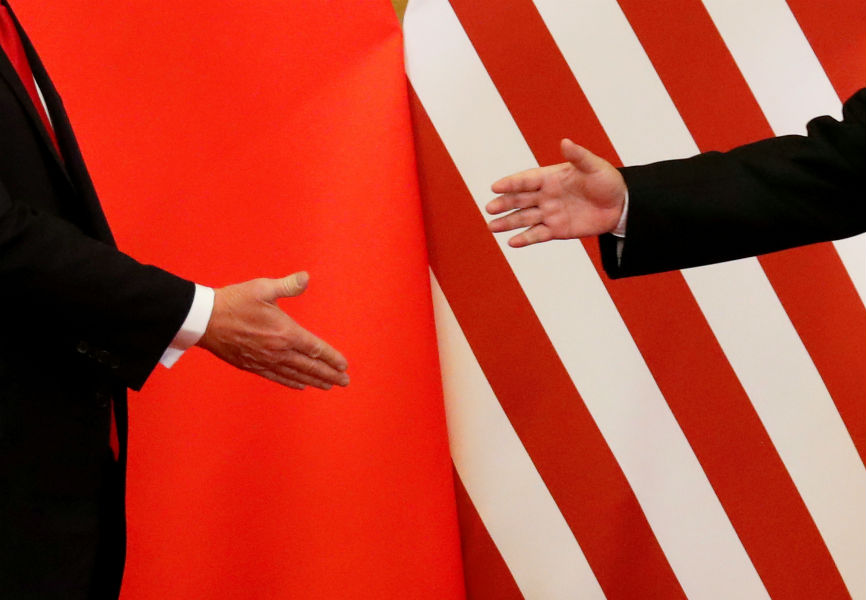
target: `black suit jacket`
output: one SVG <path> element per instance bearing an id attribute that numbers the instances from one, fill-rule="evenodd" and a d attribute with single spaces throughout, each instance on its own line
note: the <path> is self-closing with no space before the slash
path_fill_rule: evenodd
<path id="1" fill-rule="evenodd" d="M 184 320 L 194 295 L 194 284 L 151 266 L 142 265 L 117 250 L 60 99 L 29 40 L 18 26 L 24 46 L 52 118 L 62 157 L 56 152 L 29 97 L 5 55 L 0 51 L 0 595 L 5 599 L 115 597 L 123 562 L 123 469 L 125 462 L 126 387 L 140 388 Z M 115 464 L 109 449 L 110 410 L 114 402 L 121 438 L 121 460 Z"/>
<path id="2" fill-rule="evenodd" d="M 709 152 L 690 158 L 621 169 L 629 191 L 629 214 L 621 261 L 617 262 L 614 236 L 606 235 L 600 238 L 604 267 L 613 278 L 689 267 L 735 259 L 811 243 L 843 238 L 866 232 L 866 89 L 861 89 L 845 103 L 841 123 L 827 116 L 809 121 L 806 136 L 783 136 L 746 145 L 725 153 Z"/>

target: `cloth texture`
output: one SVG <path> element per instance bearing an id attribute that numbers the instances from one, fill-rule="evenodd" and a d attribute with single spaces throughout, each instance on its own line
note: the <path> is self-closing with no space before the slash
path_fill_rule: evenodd
<path id="1" fill-rule="evenodd" d="M 118 597 L 124 558 L 124 475 L 126 456 L 126 388 L 140 389 L 187 315 L 194 293 L 194 284 L 152 266 L 143 265 L 118 251 L 58 94 L 30 42 L 10 10 L 34 76 L 42 92 L 56 132 L 57 147 L 6 53 L 0 53 L 0 238 L 0 402 L 0 594 L 5 599 L 98 599 Z M 112 402 L 115 407 L 120 445 L 119 458 L 114 460 L 109 445 Z"/>
<path id="2" fill-rule="evenodd" d="M 611 277 L 638 275 L 721 262 L 813 243 L 845 238 L 866 232 L 866 87 L 853 95 L 844 105 L 841 122 L 825 115 L 808 122 L 806 136 L 792 135 L 778 137 L 745 145 L 724 153 L 710 151 L 694 157 L 620 169 L 629 190 L 629 213 L 625 240 L 619 261 L 616 252 L 617 238 L 609 234 L 599 237 L 605 269 Z"/>

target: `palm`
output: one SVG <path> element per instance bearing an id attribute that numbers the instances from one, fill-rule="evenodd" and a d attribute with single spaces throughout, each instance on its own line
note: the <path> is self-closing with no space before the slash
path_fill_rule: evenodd
<path id="1" fill-rule="evenodd" d="M 487 210 L 493 214 L 514 211 L 491 222 L 490 229 L 495 232 L 527 228 L 510 239 L 511 246 L 522 246 L 554 239 L 568 239 L 596 235 L 611 230 L 616 224 L 622 209 L 625 187 L 622 177 L 611 164 L 564 140 L 563 153 L 570 162 L 530 170 L 507 177 L 494 184 L 493 190 L 503 194 L 488 204 Z"/>

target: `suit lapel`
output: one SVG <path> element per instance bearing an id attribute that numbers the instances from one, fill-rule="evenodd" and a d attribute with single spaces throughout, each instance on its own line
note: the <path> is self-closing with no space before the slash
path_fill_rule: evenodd
<path id="1" fill-rule="evenodd" d="M 0 52 L 0 74 L 22 105 L 30 120 L 31 124 L 37 131 L 43 142 L 49 149 L 60 167 L 64 169 L 63 161 L 59 155 L 29 94 L 20 79 L 13 65 L 3 52 Z M 10 14 L 25 48 L 25 52 L 32 63 L 31 54 L 28 42 L 24 42 L 26 37 L 14 13 L 7 3 L 3 2 Z"/>
<path id="2" fill-rule="evenodd" d="M 51 152 L 60 167 L 63 168 L 63 162 L 58 154 L 30 96 L 21 81 L 13 66 L 4 53 L 0 52 L 0 75 L 18 99 L 29 118 L 31 125 L 37 132 Z"/>
<path id="3" fill-rule="evenodd" d="M 61 99 L 36 51 L 11 8 L 6 1 L 1 0 L 7 7 L 17 29 L 34 77 L 43 96 L 63 158 L 58 153 L 29 95 L 20 80 L 13 66 L 4 53 L 0 51 L 0 73 L 16 94 L 24 106 L 33 126 L 37 129 L 42 140 L 51 153 L 59 168 L 74 189 L 83 200 L 93 236 L 114 246 L 115 242 L 100 204 L 67 116 Z"/>

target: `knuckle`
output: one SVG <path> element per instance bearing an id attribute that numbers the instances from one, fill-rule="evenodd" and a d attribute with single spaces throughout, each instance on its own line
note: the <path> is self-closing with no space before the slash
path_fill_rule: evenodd
<path id="1" fill-rule="evenodd" d="M 281 336 L 274 336 L 268 337 L 262 342 L 262 346 L 265 353 L 270 354 L 276 353 L 286 349 L 287 345 L 285 338 Z"/>
<path id="2" fill-rule="evenodd" d="M 324 346 L 322 342 L 314 342 L 309 351 L 308 354 L 311 358 L 316 359 L 320 358 L 324 352 Z"/>
<path id="3" fill-rule="evenodd" d="M 237 358 L 238 366 L 245 369 L 250 370 L 254 370 L 259 366 L 253 355 L 248 352 L 241 352 Z"/>

